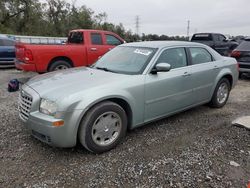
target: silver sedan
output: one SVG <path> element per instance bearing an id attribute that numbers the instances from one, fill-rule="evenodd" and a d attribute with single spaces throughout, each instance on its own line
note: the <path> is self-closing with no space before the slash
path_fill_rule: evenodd
<path id="1" fill-rule="evenodd" d="M 75 68 L 36 76 L 23 85 L 20 91 L 19 104 L 19 116 L 34 137 L 48 144 L 59 147 L 74 147 L 78 141 L 88 150 L 95 153 L 105 152 L 115 147 L 126 134 L 127 129 L 133 129 L 149 122 L 172 115 L 199 105 L 206 104 L 219 108 L 226 104 L 231 90 L 236 84 L 238 77 L 238 68 L 235 58 L 223 57 L 209 47 L 201 44 L 186 42 L 170 42 L 158 41 L 152 42 L 128 43 L 117 47 L 106 54 L 91 67 Z"/>

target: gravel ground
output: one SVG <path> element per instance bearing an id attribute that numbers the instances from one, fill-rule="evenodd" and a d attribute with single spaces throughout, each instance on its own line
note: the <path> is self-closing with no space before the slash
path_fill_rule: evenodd
<path id="1" fill-rule="evenodd" d="M 250 115 L 250 79 L 241 80 L 232 92 L 227 105 L 221 109 L 212 109 L 206 106 L 198 107 L 154 123 L 149 124 L 128 133 L 123 143 L 109 152 L 99 155 L 90 153 L 80 146 L 69 149 L 54 148 L 42 143 L 29 135 L 27 131 L 18 118 L 17 105 L 17 93 L 7 93 L 6 88 L 7 82 L 12 78 L 18 78 L 35 74 L 19 72 L 15 70 L 0 70 L 0 159 L 0 187 L 119 187 L 195 187 L 246 188 L 250 177 L 250 131 L 231 125 L 231 121 L 243 115 Z"/>

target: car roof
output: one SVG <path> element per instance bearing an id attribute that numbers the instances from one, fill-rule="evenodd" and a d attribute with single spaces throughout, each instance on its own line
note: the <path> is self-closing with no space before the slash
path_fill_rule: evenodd
<path id="1" fill-rule="evenodd" d="M 145 42 L 140 42 L 126 43 L 121 45 L 121 46 L 138 47 L 156 48 L 160 48 L 173 47 L 177 46 L 194 47 L 206 47 L 206 45 L 198 43 L 193 42 L 177 41 L 143 41 Z"/>
<path id="2" fill-rule="evenodd" d="M 203 32 L 205 33 L 195 33 L 194 35 L 207 34 L 211 34 L 212 35 L 216 34 L 217 35 L 221 35 L 226 36 L 224 34 L 218 33 L 207 33 Z"/>

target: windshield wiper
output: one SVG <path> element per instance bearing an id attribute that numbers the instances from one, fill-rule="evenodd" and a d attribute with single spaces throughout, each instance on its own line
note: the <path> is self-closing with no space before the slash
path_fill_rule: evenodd
<path id="1" fill-rule="evenodd" d="M 103 70 L 107 72 L 111 72 L 116 73 L 116 72 L 105 67 L 93 67 L 99 70 Z"/>

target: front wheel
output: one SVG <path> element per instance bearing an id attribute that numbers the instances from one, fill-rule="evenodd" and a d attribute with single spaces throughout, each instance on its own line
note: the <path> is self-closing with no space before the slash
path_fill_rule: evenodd
<path id="1" fill-rule="evenodd" d="M 223 107 L 226 103 L 228 99 L 230 92 L 230 88 L 231 90 L 230 84 L 228 80 L 229 79 L 223 78 L 218 82 L 218 83 L 215 89 L 212 99 L 209 104 L 212 107 L 219 108 Z"/>
<path id="2" fill-rule="evenodd" d="M 80 128 L 78 133 L 78 137 L 80 142 L 85 148 L 94 153 L 102 153 L 114 148 L 122 139 L 125 136 L 127 128 L 127 117 L 125 112 L 123 108 L 117 104 L 110 101 L 106 101 L 101 103 L 100 103 L 95 106 L 86 114 L 81 123 Z"/>

